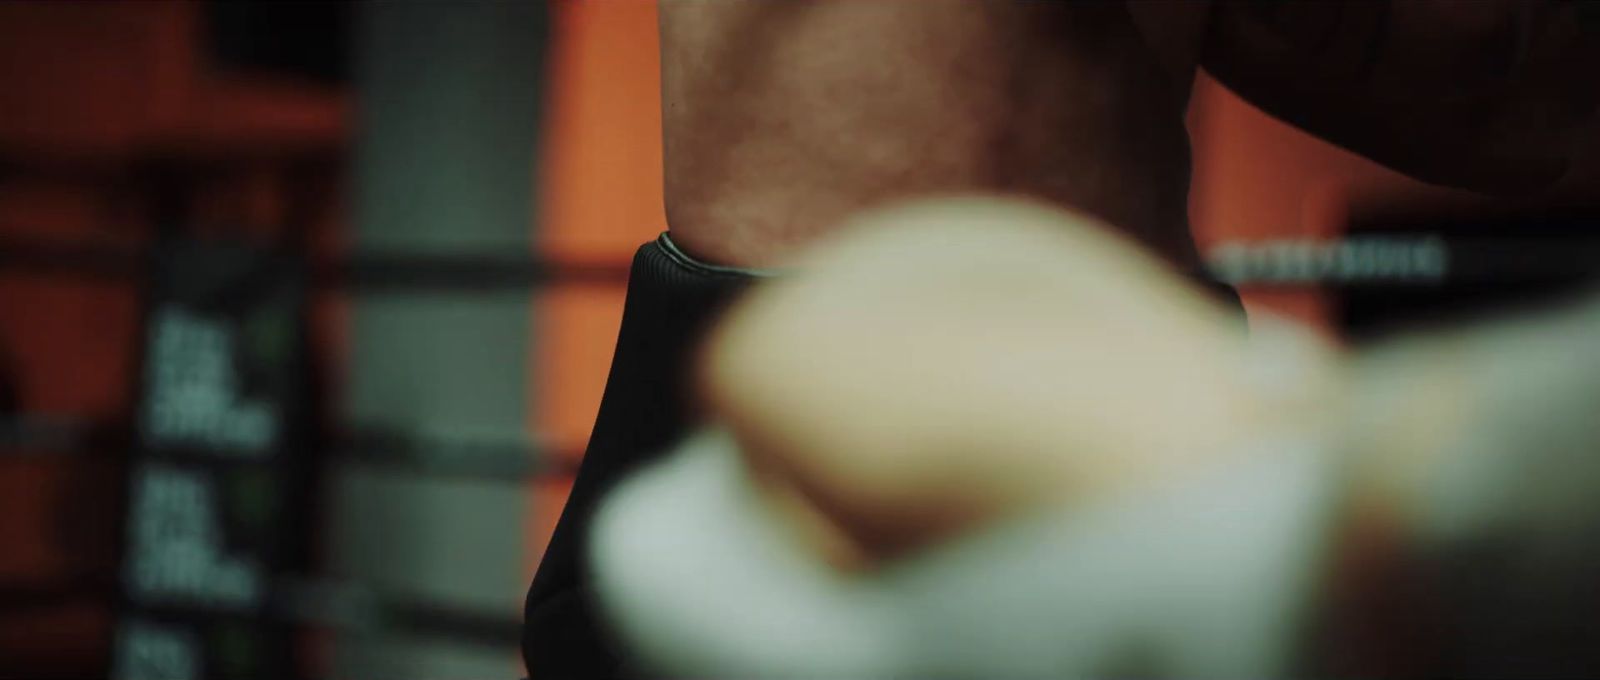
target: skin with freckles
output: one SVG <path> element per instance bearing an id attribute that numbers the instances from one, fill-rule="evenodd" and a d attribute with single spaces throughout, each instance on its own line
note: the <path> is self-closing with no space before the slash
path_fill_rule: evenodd
<path id="1" fill-rule="evenodd" d="M 1197 3 L 1153 3 L 1169 32 L 1158 51 L 1146 45 L 1135 13 L 1121 3 L 899 0 L 663 2 L 660 10 L 666 213 L 673 238 L 692 255 L 721 264 L 775 266 L 812 239 L 835 229 L 859 210 L 918 196 L 981 191 L 1023 195 L 1097 216 L 1177 265 L 1190 266 L 1198 261 L 1185 222 L 1189 172 L 1188 144 L 1183 119 L 1205 7 Z"/>

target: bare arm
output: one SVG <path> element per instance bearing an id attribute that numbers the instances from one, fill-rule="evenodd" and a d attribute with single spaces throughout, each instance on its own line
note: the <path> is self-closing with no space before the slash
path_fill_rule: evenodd
<path id="1" fill-rule="evenodd" d="M 1140 21 L 1123 3 L 1020 2 L 1012 0 L 723 0 L 666 2 L 661 7 L 666 209 L 672 234 L 692 253 L 728 264 L 771 264 L 860 208 L 917 195 L 970 191 L 1023 194 L 1090 213 L 1127 232 L 1169 259 L 1189 265 L 1194 257 L 1185 219 L 1189 153 L 1182 118 L 1194 60 L 1182 37 L 1198 31 L 1205 6 L 1179 3 L 1152 4 L 1168 32 L 1159 51 L 1141 34 Z"/>

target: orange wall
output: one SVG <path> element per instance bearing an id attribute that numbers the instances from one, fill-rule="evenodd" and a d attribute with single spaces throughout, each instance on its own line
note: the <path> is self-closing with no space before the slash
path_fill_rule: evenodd
<path id="1" fill-rule="evenodd" d="M 636 248 L 665 230 L 662 196 L 659 89 L 655 3 L 638 0 L 555 0 L 549 4 L 552 14 L 551 70 L 539 181 L 536 247 L 553 259 L 583 262 L 628 262 Z M 535 300 L 535 358 L 530 364 L 533 398 L 529 422 L 551 448 L 575 459 L 586 443 L 599 404 L 620 320 L 624 290 L 621 286 L 564 285 L 541 291 Z M 530 564 L 536 564 L 564 502 L 570 479 L 552 478 L 534 483 Z"/>
<path id="2" fill-rule="evenodd" d="M 1343 233 L 1350 196 L 1374 191 L 1403 190 L 1420 184 L 1329 144 L 1273 118 L 1245 102 L 1204 74 L 1196 82 L 1189 119 L 1194 155 L 1190 208 L 1193 230 L 1202 250 L 1228 240 L 1251 240 L 1275 238 L 1330 238 Z M 1275 291 L 1246 289 L 1242 292 L 1248 310 L 1273 311 L 1324 328 L 1328 319 L 1323 296 L 1311 290 Z"/>

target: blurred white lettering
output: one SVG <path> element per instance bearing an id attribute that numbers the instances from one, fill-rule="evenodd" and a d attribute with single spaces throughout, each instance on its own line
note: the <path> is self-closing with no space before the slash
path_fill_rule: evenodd
<path id="1" fill-rule="evenodd" d="M 261 578 L 258 568 L 251 563 L 225 555 L 216 525 L 213 489 L 200 473 L 165 467 L 151 467 L 138 476 L 134 491 L 129 570 L 130 590 L 135 599 L 148 602 L 165 601 L 195 602 L 237 608 L 254 606 L 260 598 Z"/>
<path id="2" fill-rule="evenodd" d="M 256 456 L 267 452 L 277 437 L 276 415 L 268 405 L 239 396 L 234 369 L 233 332 L 225 325 L 170 308 L 159 311 L 154 319 L 147 371 L 149 383 L 144 432 L 153 445 L 200 445 L 221 452 Z"/>

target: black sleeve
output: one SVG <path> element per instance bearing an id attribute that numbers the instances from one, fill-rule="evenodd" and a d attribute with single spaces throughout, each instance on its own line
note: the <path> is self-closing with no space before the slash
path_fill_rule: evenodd
<path id="1" fill-rule="evenodd" d="M 601 497 L 632 470 L 664 453 L 692 424 L 689 377 L 695 349 L 705 328 L 726 303 L 754 278 L 750 273 L 699 264 L 682 255 L 665 236 L 640 248 L 634 257 L 617 345 L 595 426 L 573 487 L 526 599 L 523 656 L 532 680 L 621 678 L 630 676 L 622 652 L 606 634 L 589 587 L 588 527 Z"/>

